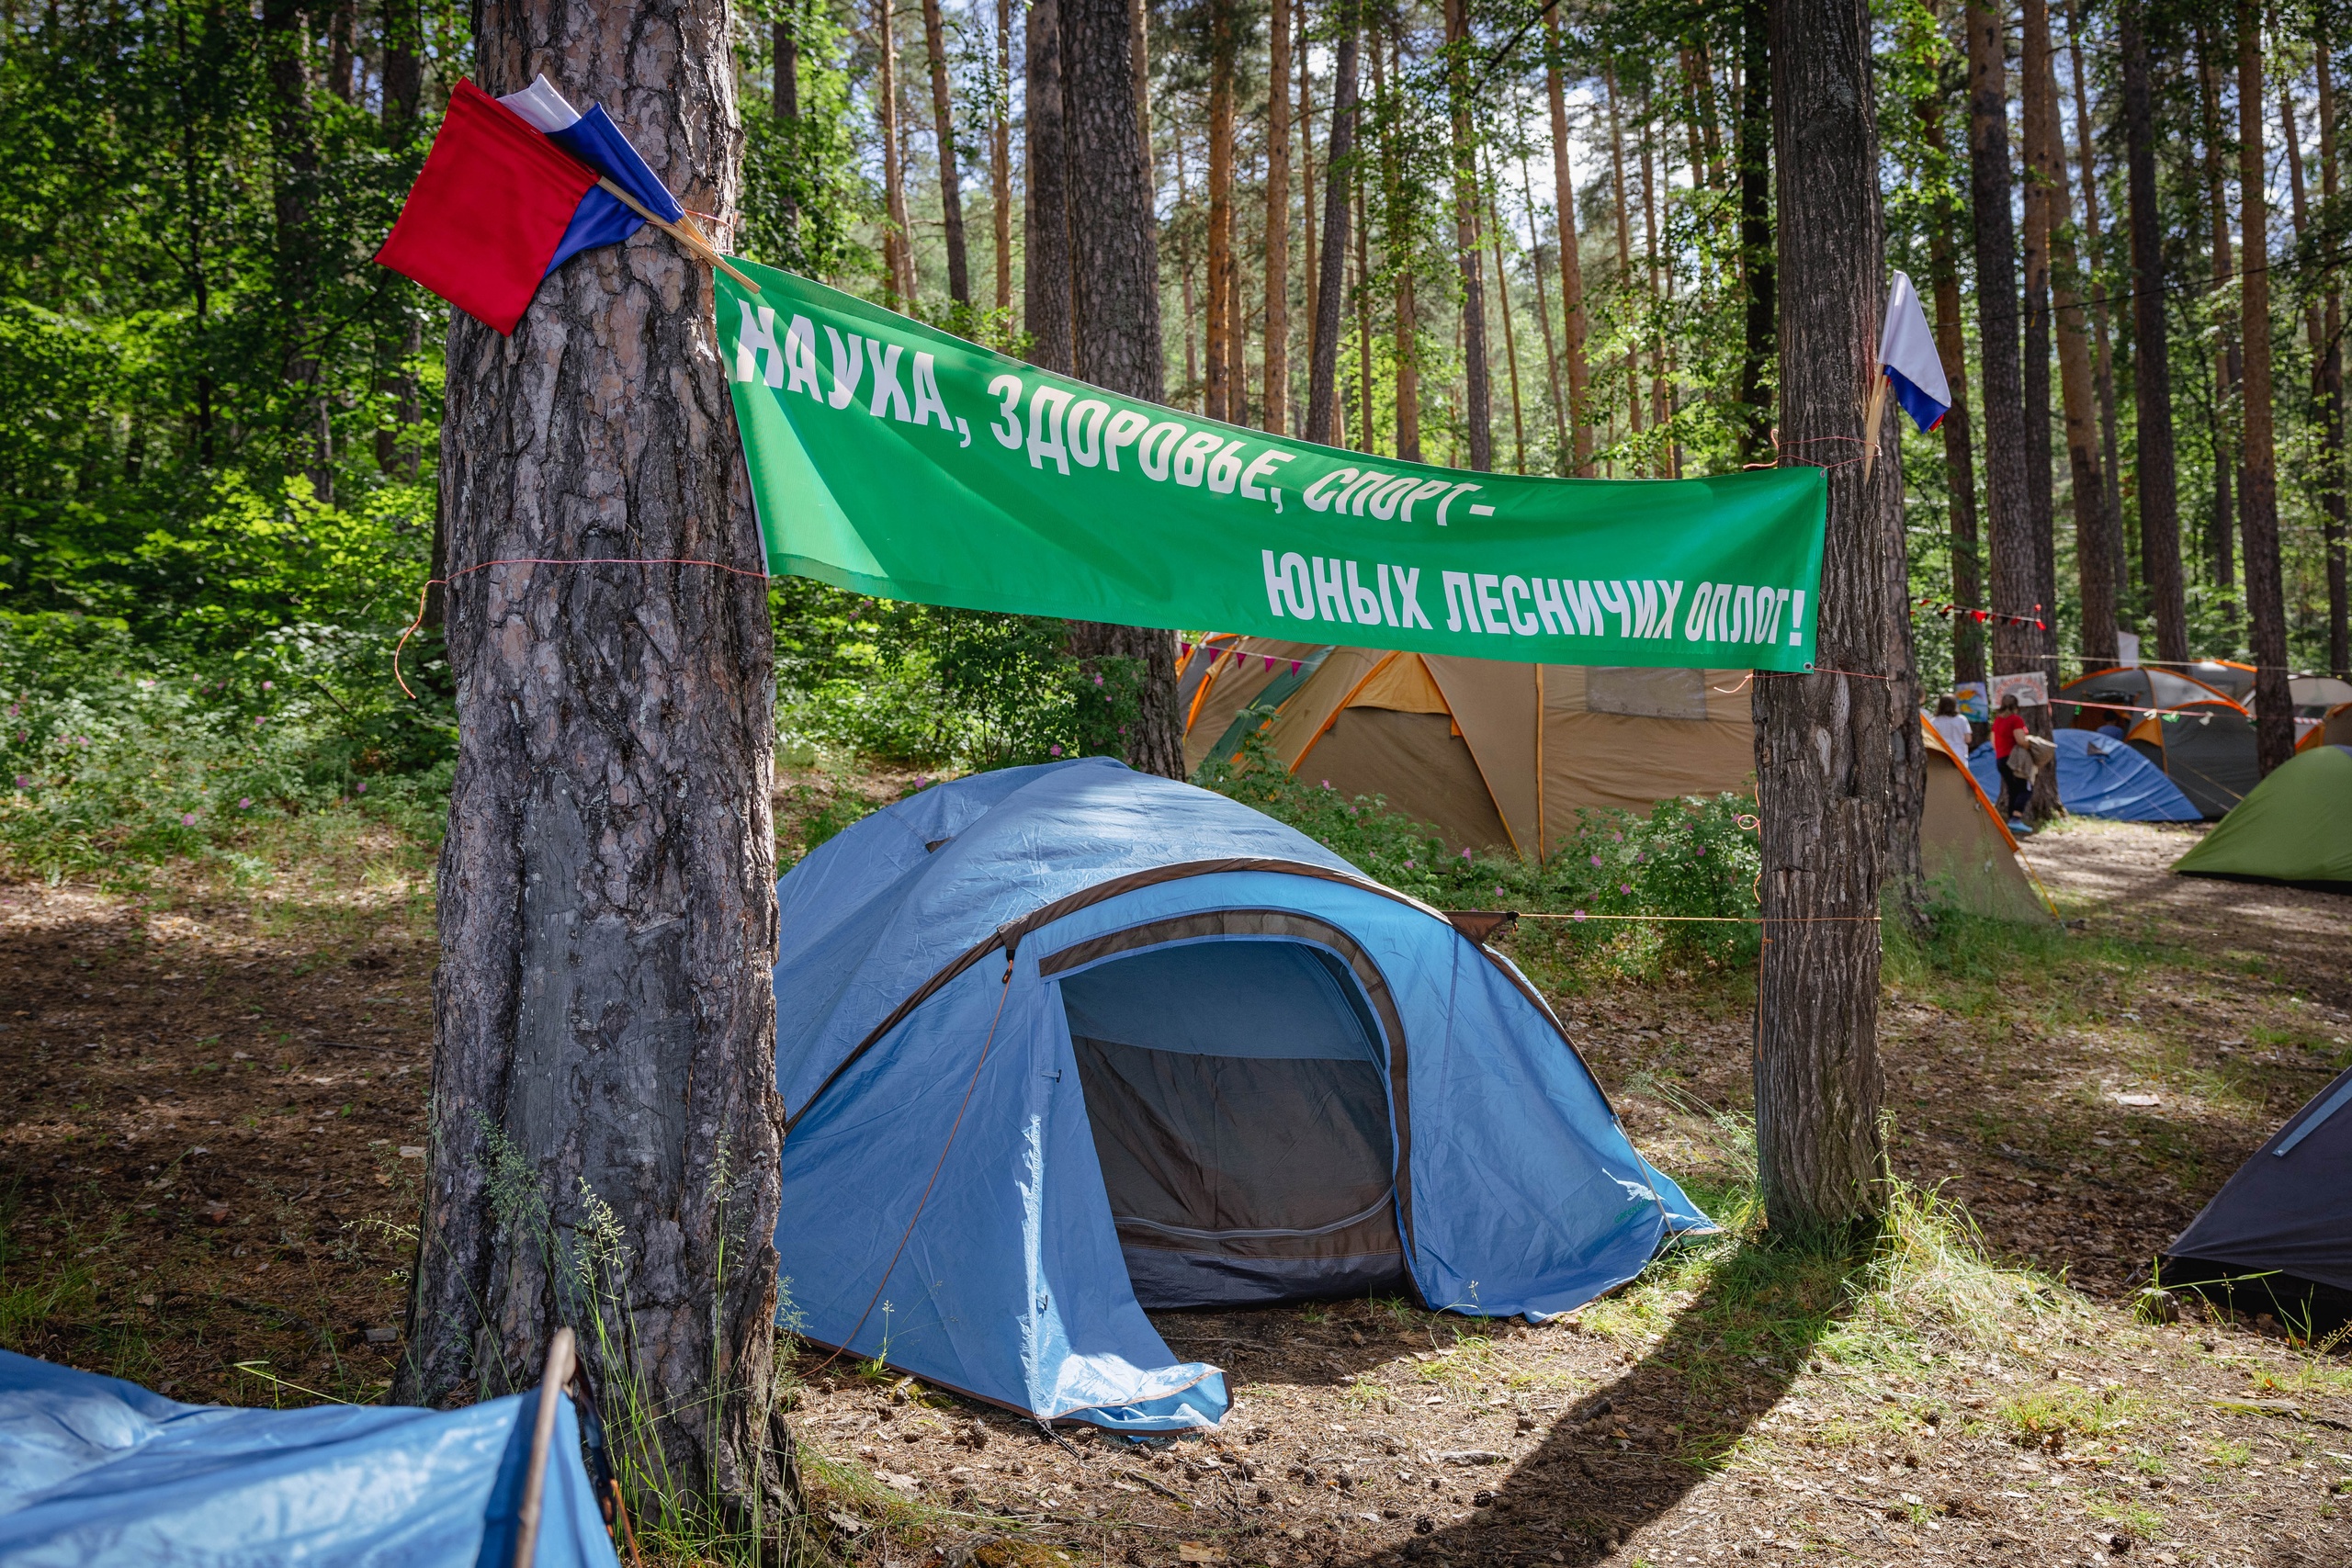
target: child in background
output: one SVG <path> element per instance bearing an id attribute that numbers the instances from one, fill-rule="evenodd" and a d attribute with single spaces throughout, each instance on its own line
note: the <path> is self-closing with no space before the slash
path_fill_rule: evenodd
<path id="1" fill-rule="evenodd" d="M 1972 749 L 1971 728 L 1968 720 L 1959 713 L 1956 699 L 1949 694 L 1939 698 L 1931 723 L 1938 733 L 1951 747 L 1954 754 L 1964 763 Z"/>

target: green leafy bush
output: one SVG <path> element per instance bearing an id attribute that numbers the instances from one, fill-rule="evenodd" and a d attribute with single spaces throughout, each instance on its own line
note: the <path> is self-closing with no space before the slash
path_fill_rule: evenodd
<path id="1" fill-rule="evenodd" d="M 0 798 L 0 849 L 20 865 L 53 878 L 70 874 L 114 874 L 130 867 L 216 851 L 245 837 L 260 815 L 350 806 L 389 818 L 426 840 L 436 837 L 445 808 L 456 739 L 446 699 L 432 695 L 433 649 L 421 660 L 428 695 L 411 705 L 386 688 L 390 635 L 297 624 L 191 668 L 141 648 L 119 621 L 53 615 L 0 615 L 0 763 L 7 787 Z"/>
<path id="2" fill-rule="evenodd" d="M 983 613 L 876 600 L 800 579 L 785 579 L 772 589 L 779 688 L 779 728 L 787 747 L 796 740 L 853 750 L 885 761 L 978 771 L 1080 755 L 1122 753 L 1126 728 L 1136 721 L 1143 671 L 1131 660 L 1079 660 L 1068 652 L 1068 624 L 1057 619 Z"/>

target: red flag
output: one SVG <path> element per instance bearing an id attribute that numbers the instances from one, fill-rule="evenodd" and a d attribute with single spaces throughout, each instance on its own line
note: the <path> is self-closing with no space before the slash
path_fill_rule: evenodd
<path id="1" fill-rule="evenodd" d="M 407 202 L 376 260 L 419 283 L 503 334 L 511 334 L 548 269 L 585 193 L 597 186 L 595 174 L 570 156 L 513 110 L 462 78 Z"/>

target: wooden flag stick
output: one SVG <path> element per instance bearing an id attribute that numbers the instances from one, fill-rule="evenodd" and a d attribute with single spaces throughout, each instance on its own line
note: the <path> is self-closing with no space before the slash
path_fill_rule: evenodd
<path id="1" fill-rule="evenodd" d="M 1889 383 L 1887 376 L 1882 371 L 1875 380 L 1866 409 L 1864 426 L 1864 480 L 1869 480 L 1879 447 L 1879 437 L 1884 401 Z"/>
<path id="2" fill-rule="evenodd" d="M 731 265 L 696 229 L 692 232 L 658 216 L 647 209 L 609 177 L 600 175 L 597 184 L 648 222 L 667 232 L 691 254 L 730 276 L 752 292 L 760 292 L 759 285 Z"/>
<path id="3" fill-rule="evenodd" d="M 575 1336 L 569 1326 L 557 1328 L 551 1338 L 535 1413 L 532 1444 L 517 1513 L 517 1529 L 511 1568 L 534 1568 L 544 1498 L 546 1472 L 557 1418 L 557 1403 L 571 1376 L 575 1357 Z"/>

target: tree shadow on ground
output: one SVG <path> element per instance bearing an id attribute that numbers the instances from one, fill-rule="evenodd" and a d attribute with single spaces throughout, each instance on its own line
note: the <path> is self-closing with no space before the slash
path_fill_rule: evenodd
<path id="1" fill-rule="evenodd" d="M 1846 1312 L 1869 1265 L 1867 1248 L 1844 1251 L 1740 1240 L 1716 1244 L 1724 1250 L 1698 1273 L 1662 1339 L 1610 1382 L 1564 1409 L 1534 1452 L 1511 1471 L 1444 1465 L 1421 1479 L 1428 1503 L 1402 1555 L 1419 1563 L 1587 1563 L 1605 1557 L 1635 1530 L 1661 1517 L 1728 1461 L 1741 1438 L 1786 1394 L 1815 1346 Z"/>

